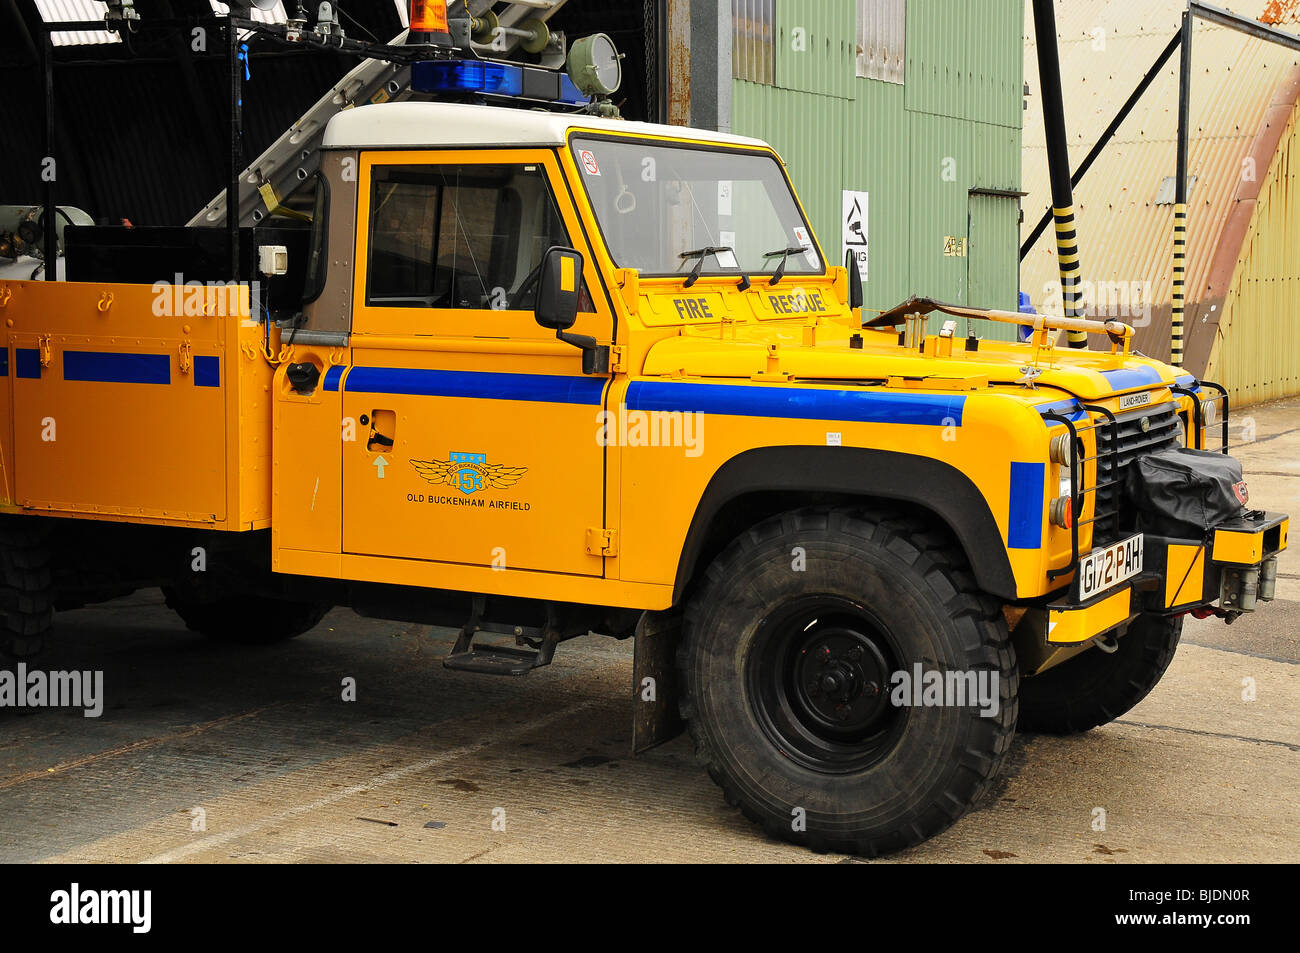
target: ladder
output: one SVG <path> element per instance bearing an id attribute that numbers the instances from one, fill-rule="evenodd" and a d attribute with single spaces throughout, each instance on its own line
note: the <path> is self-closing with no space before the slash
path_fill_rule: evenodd
<path id="1" fill-rule="evenodd" d="M 283 201 L 318 171 L 324 131 L 329 119 L 342 110 L 366 104 L 407 100 L 416 95 L 410 88 L 410 66 L 369 58 L 352 69 L 240 174 L 239 224 L 244 227 L 260 224 L 270 215 L 271 206 Z M 568 0 L 515 0 L 496 13 L 501 26 L 513 32 L 525 19 L 549 20 Z M 225 188 L 186 224 L 190 226 L 221 226 L 226 224 L 226 192 Z M 500 59 L 517 49 L 522 40 L 516 35 L 502 31 L 495 42 L 489 45 L 470 42 L 471 49 Z M 480 16 L 497 5 L 491 0 L 458 0 L 450 5 L 450 17 Z M 392 40 L 392 45 L 405 45 L 408 31 L 404 30 Z M 547 64 L 559 66 L 563 61 L 563 42 L 560 38 L 559 62 Z M 543 57 L 553 55 L 549 47 Z"/>

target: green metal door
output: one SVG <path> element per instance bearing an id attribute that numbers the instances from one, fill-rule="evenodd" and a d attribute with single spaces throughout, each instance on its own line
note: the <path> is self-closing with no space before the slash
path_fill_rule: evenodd
<path id="1" fill-rule="evenodd" d="M 969 199 L 967 258 L 967 301 L 971 306 L 1012 311 L 1017 310 L 1019 261 L 1016 241 L 1018 232 L 1019 202 L 1016 196 L 971 192 Z M 1014 340 L 1015 327 L 990 323 L 977 332 L 984 337 L 1005 340 Z"/>

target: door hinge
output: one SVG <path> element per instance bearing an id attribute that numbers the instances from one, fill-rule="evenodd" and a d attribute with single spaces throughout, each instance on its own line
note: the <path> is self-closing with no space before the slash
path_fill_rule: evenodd
<path id="1" fill-rule="evenodd" d="M 626 372 L 626 346 L 613 345 L 610 349 L 610 371 L 614 373 Z"/>
<path id="2" fill-rule="evenodd" d="M 588 528 L 586 534 L 586 550 L 588 554 L 598 556 L 613 557 L 617 555 L 617 530 L 603 528 Z"/>

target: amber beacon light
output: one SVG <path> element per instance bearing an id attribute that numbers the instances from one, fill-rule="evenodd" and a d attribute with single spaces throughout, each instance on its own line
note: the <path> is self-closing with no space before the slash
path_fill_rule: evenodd
<path id="1" fill-rule="evenodd" d="M 409 20 L 412 40 L 430 42 L 436 37 L 449 37 L 448 13 L 446 0 L 410 0 L 410 15 Z M 416 38 L 418 34 L 433 35 Z"/>

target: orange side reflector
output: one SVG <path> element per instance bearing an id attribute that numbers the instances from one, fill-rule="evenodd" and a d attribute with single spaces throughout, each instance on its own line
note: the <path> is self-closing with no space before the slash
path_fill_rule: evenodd
<path id="1" fill-rule="evenodd" d="M 449 28 L 448 21 L 447 4 L 446 0 L 411 0 L 410 9 L 410 28 L 412 32 L 447 33 Z"/>

